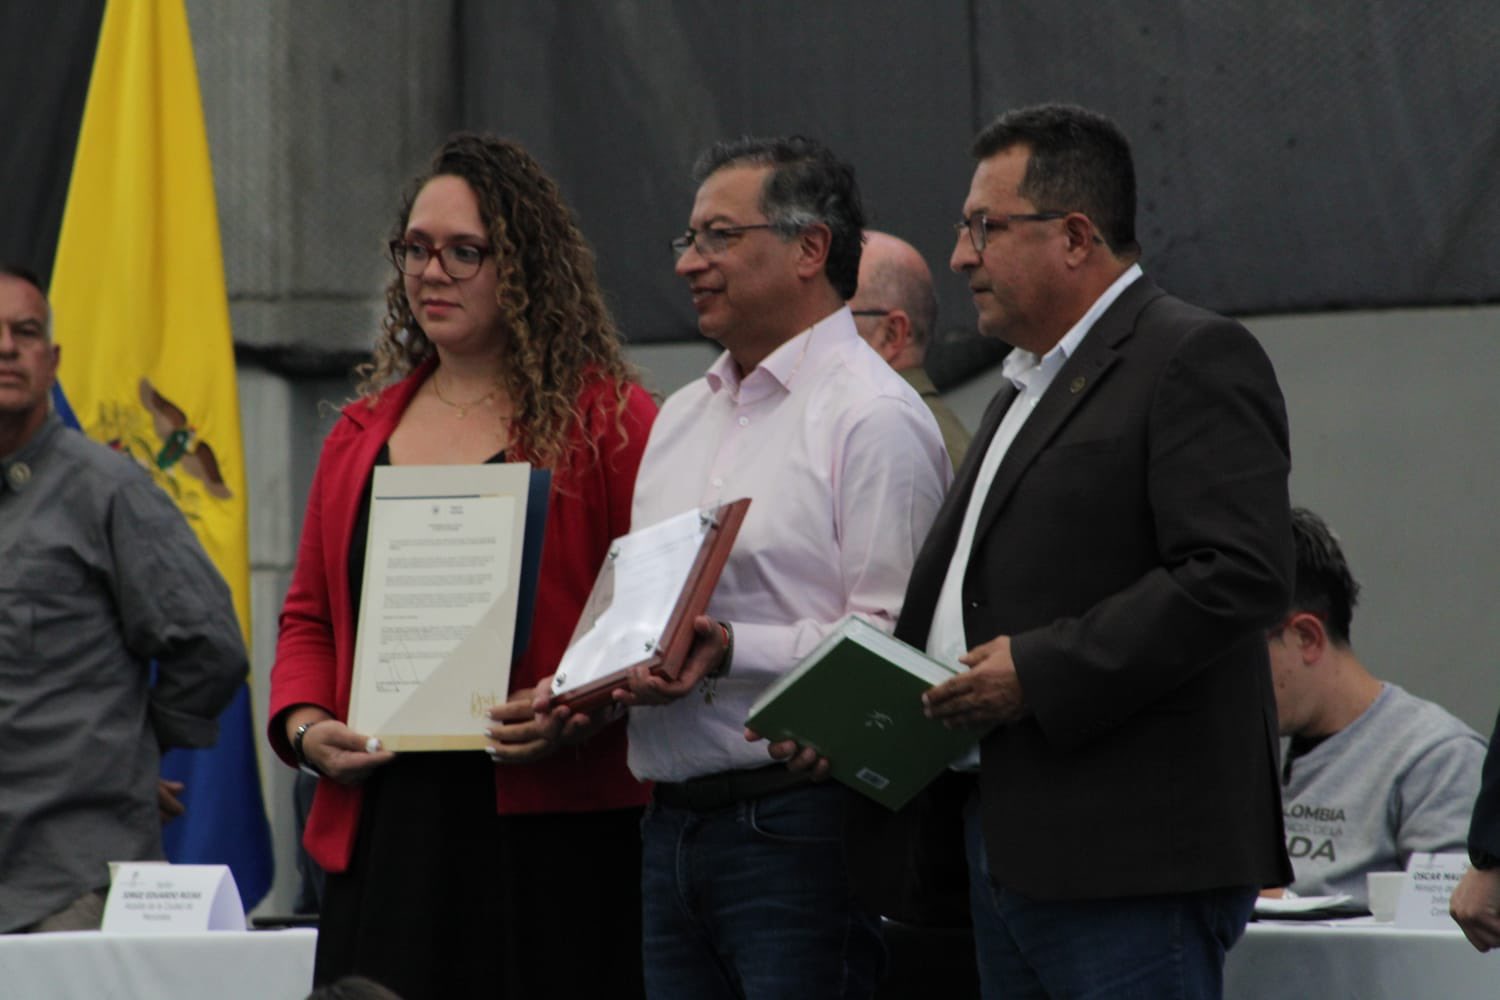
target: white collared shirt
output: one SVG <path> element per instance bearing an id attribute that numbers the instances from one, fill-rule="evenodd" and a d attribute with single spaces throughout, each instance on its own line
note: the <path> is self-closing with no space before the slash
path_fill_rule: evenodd
<path id="1" fill-rule="evenodd" d="M 1018 390 L 988 447 L 982 460 L 936 606 L 925 649 L 931 656 L 964 669 L 957 659 L 976 645 L 991 640 L 994 636 L 966 637 L 962 611 L 962 583 L 970 561 L 978 519 L 996 473 L 1013 441 L 1067 359 L 1073 355 L 1098 319 L 1143 272 L 1138 264 L 1131 266 L 1108 287 L 1053 348 L 1039 359 L 1034 353 L 1016 347 L 1004 360 L 1001 372 Z M 978 747 L 953 766 L 968 770 L 978 766 Z"/>
<path id="2" fill-rule="evenodd" d="M 665 403 L 654 425 L 637 475 L 632 526 L 642 528 L 688 509 L 749 496 L 753 500 L 707 612 L 734 627 L 735 647 L 730 676 L 719 682 L 711 705 L 697 692 L 666 706 L 632 708 L 629 721 L 629 767 L 641 779 L 672 781 L 770 763 L 765 743 L 746 743 L 742 731 L 749 707 L 765 687 L 796 664 L 848 614 L 857 613 L 890 630 L 898 616 L 912 565 L 952 477 L 937 423 L 914 390 L 862 341 L 847 308 L 838 310 L 777 349 L 742 379 L 728 353 L 721 355 L 703 379 L 680 389 Z"/>

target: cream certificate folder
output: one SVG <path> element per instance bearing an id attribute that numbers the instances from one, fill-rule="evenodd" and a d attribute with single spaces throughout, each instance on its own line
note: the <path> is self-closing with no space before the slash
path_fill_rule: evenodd
<path id="1" fill-rule="evenodd" d="M 349 724 L 354 731 L 379 737 L 384 748 L 395 751 L 484 749 L 488 708 L 507 699 L 524 543 L 530 467 L 522 462 L 468 466 L 376 466 L 372 485 L 368 537 L 356 642 Z"/>

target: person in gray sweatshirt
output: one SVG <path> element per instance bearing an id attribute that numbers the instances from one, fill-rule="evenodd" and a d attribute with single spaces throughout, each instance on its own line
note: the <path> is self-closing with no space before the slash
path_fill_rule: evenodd
<path id="1" fill-rule="evenodd" d="M 1301 896 L 1343 893 L 1366 905 L 1366 872 L 1404 870 L 1413 852 L 1462 852 L 1465 848 L 1469 814 L 1478 789 L 1487 743 L 1478 733 L 1439 706 L 1372 675 L 1357 658 L 1350 642 L 1350 625 L 1359 590 L 1337 539 L 1319 516 L 1303 508 L 1293 508 L 1297 584 L 1288 618 L 1267 637 L 1282 738 L 1282 791 L 1287 847 L 1296 874 L 1290 890 Z"/>

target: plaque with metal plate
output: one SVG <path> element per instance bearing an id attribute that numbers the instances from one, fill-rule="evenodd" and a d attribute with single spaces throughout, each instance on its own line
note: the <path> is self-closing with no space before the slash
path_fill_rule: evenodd
<path id="1" fill-rule="evenodd" d="M 693 640 L 693 621 L 705 611 L 750 504 L 748 497 L 714 507 L 691 510 L 614 540 L 552 682 L 551 702 L 586 714 L 610 703 L 612 690 L 624 686 L 629 670 L 640 665 L 663 677 L 676 678 Z"/>

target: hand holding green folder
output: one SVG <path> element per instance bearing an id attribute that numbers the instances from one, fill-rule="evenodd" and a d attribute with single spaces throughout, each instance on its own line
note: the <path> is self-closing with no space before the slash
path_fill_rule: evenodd
<path id="1" fill-rule="evenodd" d="M 925 717 L 920 696 L 931 687 L 955 675 L 959 671 L 890 636 L 859 617 L 851 616 L 790 672 L 766 690 L 753 705 L 745 726 L 771 741 L 792 739 L 829 759 L 832 777 L 893 810 L 900 807 L 984 735 L 977 729 L 950 729 Z"/>

